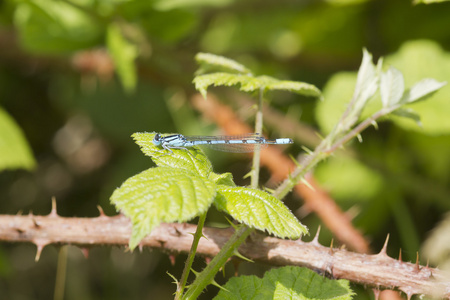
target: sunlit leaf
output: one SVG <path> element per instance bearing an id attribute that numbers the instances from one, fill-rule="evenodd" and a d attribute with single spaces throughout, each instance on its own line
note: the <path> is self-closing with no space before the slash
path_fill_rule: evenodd
<path id="1" fill-rule="evenodd" d="M 227 86 L 240 85 L 240 90 L 245 92 L 266 91 L 281 90 L 293 92 L 301 95 L 319 97 L 321 94 L 320 90 L 313 85 L 302 82 L 288 81 L 279 80 L 269 76 L 263 76 L 255 77 L 248 75 L 234 74 L 220 72 L 214 73 L 196 76 L 194 80 L 195 88 L 206 98 L 207 89 L 211 86 Z"/>
<path id="2" fill-rule="evenodd" d="M 35 167 L 35 161 L 28 144 L 21 130 L 15 122 L 4 110 L 0 108 L 0 170 L 22 168 L 27 169 L 31 169 Z"/>
<path id="3" fill-rule="evenodd" d="M 200 150 L 194 147 L 190 147 L 190 149 L 173 149 L 172 152 L 166 150 L 159 146 L 154 146 L 153 139 L 156 133 L 155 131 L 150 133 L 134 133 L 132 136 L 137 144 L 141 147 L 141 151 L 146 155 L 151 157 L 152 159 L 158 166 L 178 168 L 184 169 L 199 175 L 202 177 L 207 178 L 212 170 L 212 165 L 204 153 Z"/>
<path id="4" fill-rule="evenodd" d="M 233 178 L 232 174 L 228 172 L 220 174 L 219 174 L 212 172 L 211 172 L 209 176 L 211 180 L 212 180 L 218 185 L 224 185 L 232 187 L 236 186 L 233 180 Z"/>
<path id="5" fill-rule="evenodd" d="M 257 78 L 263 82 L 261 85 L 265 86 L 265 90 L 271 91 L 276 90 L 288 91 L 291 92 L 306 96 L 319 97 L 321 96 L 321 92 L 318 88 L 313 85 L 303 82 L 283 80 L 279 80 L 272 77 L 266 76 L 261 76 Z"/>
<path id="6" fill-rule="evenodd" d="M 130 249 L 134 249 L 145 236 L 149 234 L 157 226 L 162 222 L 185 222 L 205 212 L 209 207 L 215 196 L 215 183 L 209 180 L 187 170 L 164 167 L 158 167 L 146 170 L 126 180 L 120 188 L 116 189 L 111 197 L 111 202 L 125 215 L 131 219 L 133 226 L 133 232 L 130 241 Z"/>
<path id="7" fill-rule="evenodd" d="M 117 74 L 118 74 L 123 87 L 128 92 L 134 91 L 136 87 L 137 81 L 136 69 L 134 61 L 137 58 L 138 52 L 136 45 L 133 44 L 126 40 L 122 35 L 120 28 L 117 24 L 113 23 L 109 25 L 107 33 L 107 46 L 115 65 Z"/>
<path id="8" fill-rule="evenodd" d="M 276 300 L 292 299 L 311 300 L 315 299 L 328 300 L 350 300 L 354 294 L 347 280 L 331 280 L 309 269 L 291 266 L 289 266 L 267 271 L 262 279 L 255 276 L 246 276 L 234 277 L 230 279 L 214 299 L 215 300 L 223 300 L 240 299 L 245 300 L 249 299 Z"/>
<path id="9" fill-rule="evenodd" d="M 200 66 L 200 70 L 196 72 L 199 74 L 206 73 L 211 71 L 218 72 L 240 73 L 243 74 L 249 74 L 252 72 L 248 68 L 241 64 L 231 59 L 221 56 L 208 53 L 198 53 L 195 57 L 196 61 Z"/>
<path id="10" fill-rule="evenodd" d="M 403 103 L 410 103 L 420 101 L 425 99 L 430 96 L 435 92 L 440 89 L 448 83 L 446 82 L 439 82 L 434 79 L 426 78 L 417 83 L 411 87 L 409 91 L 405 95 L 405 96 L 402 100 Z"/>
<path id="11" fill-rule="evenodd" d="M 217 208 L 227 213 L 240 222 L 244 223 L 248 226 L 263 230 L 282 238 L 298 238 L 303 234 L 309 233 L 307 228 L 301 224 L 283 203 L 272 195 L 260 190 L 241 187 L 231 187 L 223 185 L 218 185 L 217 190 L 217 196 L 214 203 Z"/>
<path id="12" fill-rule="evenodd" d="M 351 107 L 349 122 L 352 123 L 357 121 L 364 108 L 369 100 L 370 100 L 377 90 L 379 85 L 379 77 L 378 75 L 381 68 L 382 60 L 379 61 L 377 66 L 374 65 L 372 61 L 372 55 L 365 48 L 363 51 L 363 59 L 357 74 L 357 78 L 354 92 L 353 97 L 354 101 L 352 109 Z"/>
<path id="13" fill-rule="evenodd" d="M 381 74 L 380 83 L 380 88 L 381 100 L 383 104 L 383 107 L 391 107 L 398 104 L 404 92 L 405 87 L 404 86 L 404 81 L 402 73 L 396 69 L 391 67 L 386 71 Z"/>

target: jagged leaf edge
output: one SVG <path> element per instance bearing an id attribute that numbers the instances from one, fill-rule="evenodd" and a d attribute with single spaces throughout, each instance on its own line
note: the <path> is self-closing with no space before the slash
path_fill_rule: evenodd
<path id="1" fill-rule="evenodd" d="M 311 299 L 351 300 L 355 293 L 351 290 L 349 281 L 344 279 L 336 280 L 332 280 L 322 276 L 311 270 L 295 266 L 287 266 L 267 271 L 261 279 L 255 275 L 235 277 L 231 278 L 224 286 L 225 290 L 220 291 L 214 300 L 237 299 L 255 299 L 255 296 L 264 297 L 259 299 Z M 317 292 L 329 294 L 325 297 L 323 294 L 317 295 Z M 310 295 L 307 292 L 316 292 L 316 294 Z M 301 288 L 306 289 L 306 293 Z"/>
<path id="2" fill-rule="evenodd" d="M 226 57 L 209 53 L 203 53 L 201 52 L 196 54 L 195 58 L 196 62 L 200 65 L 200 67 L 196 74 L 204 74 L 209 70 L 213 70 L 233 73 L 246 74 L 251 74 L 251 72 L 248 68 L 241 64 L 236 61 Z"/>
<path id="3" fill-rule="evenodd" d="M 111 203 L 126 216 L 130 218 L 133 226 L 133 230 L 129 245 L 130 249 L 134 249 L 143 238 L 162 222 L 185 222 L 205 212 L 214 200 L 216 193 L 216 184 L 211 180 L 199 176 L 187 170 L 167 167 L 158 167 L 148 169 L 127 179 L 121 186 L 114 191 L 110 198 Z M 179 213 L 173 209 L 179 207 Z M 191 186 L 183 186 L 187 182 Z M 189 209 L 193 205 L 196 209 Z M 150 184 L 153 182 L 157 184 Z"/>
<path id="4" fill-rule="evenodd" d="M 308 234 L 308 229 L 304 225 L 300 223 L 285 205 L 279 200 L 270 194 L 260 190 L 242 187 L 233 187 L 222 185 L 217 185 L 217 194 L 214 203 L 217 209 L 225 212 L 230 215 L 235 219 L 247 225 L 270 233 L 281 238 L 290 238 L 294 239 L 298 238 L 303 234 Z M 254 205 L 262 205 L 262 207 L 257 207 Z"/>

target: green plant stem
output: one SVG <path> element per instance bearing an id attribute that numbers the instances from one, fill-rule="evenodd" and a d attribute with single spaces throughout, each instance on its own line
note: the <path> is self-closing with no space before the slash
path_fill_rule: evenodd
<path id="1" fill-rule="evenodd" d="M 315 150 L 312 154 L 308 155 L 294 171 L 290 175 L 290 177 L 283 181 L 278 188 L 274 191 L 273 195 L 279 199 L 284 198 L 292 189 L 296 185 L 302 180 L 308 171 L 312 169 L 321 161 L 332 154 L 333 152 L 342 147 L 349 141 L 360 134 L 366 128 L 375 123 L 376 120 L 391 113 L 400 106 L 390 108 L 383 108 L 378 111 L 355 127 L 340 138 L 342 132 L 334 132 L 325 138 Z"/>
<path id="2" fill-rule="evenodd" d="M 185 294 L 182 299 L 196 299 L 201 293 L 207 285 L 213 282 L 214 277 L 223 265 L 224 266 L 228 259 L 233 256 L 238 247 L 244 242 L 246 238 L 254 229 L 248 227 L 244 225 L 240 225 L 235 232 L 223 247 L 221 250 L 198 276 L 190 286 Z"/>
<path id="3" fill-rule="evenodd" d="M 252 167 L 251 176 L 251 187 L 254 188 L 258 188 L 259 181 L 260 161 L 260 149 L 256 148 L 253 155 Z M 258 107 L 256 115 L 255 124 L 255 133 L 262 133 L 263 123 L 263 114 L 262 110 L 263 104 L 263 97 L 264 91 L 262 87 L 259 92 Z"/>
<path id="4" fill-rule="evenodd" d="M 175 297 L 176 300 L 181 299 L 182 296 L 185 288 L 189 273 L 191 269 L 195 256 L 199 241 L 203 234 L 202 233 L 202 229 L 203 229 L 207 213 L 206 212 L 200 216 L 196 232 L 195 231 L 193 242 L 190 250 L 189 255 L 185 263 L 185 265 L 182 276 L 178 285 Z"/>
<path id="5" fill-rule="evenodd" d="M 68 247 L 69 246 L 65 245 L 60 248 L 58 258 L 57 267 L 56 278 L 54 294 L 54 300 L 60 300 L 64 299 L 65 281 L 66 278 L 67 264 Z"/>
<path id="6" fill-rule="evenodd" d="M 245 225 L 241 225 L 238 229 L 224 246 L 219 253 L 197 277 L 182 299 L 196 299 L 207 285 L 212 282 L 216 274 L 227 261 L 236 252 L 238 247 L 242 244 L 247 236 L 255 230 Z M 251 188 L 258 188 L 259 181 L 260 159 L 260 150 L 256 149 L 254 153 L 251 174 Z M 261 133 L 263 126 L 263 118 L 262 107 L 264 91 L 262 87 L 259 92 L 258 106 L 255 123 L 255 133 Z"/>

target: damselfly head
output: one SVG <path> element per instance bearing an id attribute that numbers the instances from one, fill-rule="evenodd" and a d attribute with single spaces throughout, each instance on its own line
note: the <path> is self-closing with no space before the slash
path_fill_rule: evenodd
<path id="1" fill-rule="evenodd" d="M 157 146 L 161 145 L 162 139 L 161 135 L 158 133 L 154 136 L 153 143 L 156 147 Z"/>

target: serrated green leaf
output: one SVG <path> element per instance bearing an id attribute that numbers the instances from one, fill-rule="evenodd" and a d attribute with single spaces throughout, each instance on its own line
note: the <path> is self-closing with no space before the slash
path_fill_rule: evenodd
<path id="1" fill-rule="evenodd" d="M 409 91 L 407 92 L 402 100 L 403 103 L 411 103 L 423 100 L 430 96 L 437 91 L 447 84 L 447 82 L 438 82 L 436 79 L 427 78 L 420 81 L 411 87 Z"/>
<path id="2" fill-rule="evenodd" d="M 201 74 L 213 71 L 216 72 L 224 72 L 246 74 L 251 74 L 251 72 L 248 68 L 241 64 L 231 59 L 221 56 L 208 53 L 198 53 L 195 57 L 195 59 L 200 66 L 200 70 L 196 73 Z"/>
<path id="3" fill-rule="evenodd" d="M 398 104 L 402 97 L 405 89 L 404 84 L 404 79 L 402 73 L 393 67 L 390 67 L 387 71 L 382 73 L 380 80 L 380 88 L 381 100 L 384 107 L 391 107 Z"/>
<path id="4" fill-rule="evenodd" d="M 347 280 L 334 280 L 328 279 L 320 275 L 309 269 L 291 266 L 288 266 L 267 271 L 262 279 L 255 276 L 243 276 L 231 278 L 224 287 L 227 290 L 221 290 L 213 300 L 249 299 L 276 300 L 292 299 L 311 300 L 315 299 L 330 300 L 350 300 L 354 294 Z"/>
<path id="5" fill-rule="evenodd" d="M 302 95 L 306 96 L 319 97 L 321 96 L 321 92 L 318 88 L 313 85 L 303 82 L 283 80 L 279 80 L 272 77 L 266 76 L 257 77 L 263 84 L 260 85 L 265 86 L 265 90 L 269 91 L 276 90 L 282 90 L 296 93 Z"/>
<path id="6" fill-rule="evenodd" d="M 382 59 L 379 60 L 377 66 L 374 65 L 372 61 L 372 56 L 365 48 L 363 51 L 363 57 L 361 65 L 358 71 L 356 85 L 354 91 L 353 97 L 354 101 L 349 114 L 346 119 L 345 124 L 346 127 L 350 127 L 359 119 L 362 112 L 364 108 L 368 102 L 373 96 L 377 90 L 379 86 L 379 74 L 382 64 Z"/>
<path id="7" fill-rule="evenodd" d="M 227 213 L 240 222 L 244 223 L 249 226 L 262 230 L 266 230 L 270 233 L 278 237 L 295 239 L 308 232 L 307 228 L 301 224 L 282 202 L 273 196 L 265 192 L 260 190 L 241 187 L 231 187 L 223 185 L 217 185 L 217 195 L 214 204 L 218 209 Z"/>
<path id="8" fill-rule="evenodd" d="M 173 149 L 172 153 L 158 146 L 155 146 L 152 142 L 156 132 L 152 132 L 150 133 L 134 133 L 132 136 L 137 144 L 141 147 L 141 151 L 146 155 L 151 157 L 155 164 L 162 167 L 171 167 L 184 169 L 199 175 L 202 177 L 207 178 L 212 171 L 212 165 L 204 153 L 197 148 L 191 146 L 189 150 L 183 149 Z"/>
<path id="9" fill-rule="evenodd" d="M 126 180 L 120 188 L 116 189 L 111 197 L 111 202 L 125 215 L 131 219 L 133 226 L 133 232 L 130 241 L 130 249 L 134 249 L 145 236 L 149 234 L 157 226 L 162 222 L 185 222 L 205 212 L 209 207 L 215 196 L 215 183 L 209 179 L 203 178 L 187 170 L 167 167 L 155 167 L 142 172 Z"/>
<path id="10" fill-rule="evenodd" d="M 107 32 L 107 46 L 115 65 L 117 74 L 118 74 L 123 87 L 127 92 L 131 92 L 135 90 L 137 82 L 137 78 L 136 69 L 134 62 L 138 55 L 137 46 L 127 41 L 122 35 L 120 28 L 117 24 L 113 23 L 109 25 Z"/>
<path id="11" fill-rule="evenodd" d="M 207 89 L 211 86 L 227 86 L 240 85 L 240 90 L 246 92 L 253 92 L 261 90 L 265 91 L 278 90 L 283 90 L 297 93 L 301 95 L 318 97 L 321 96 L 320 90 L 313 85 L 302 82 L 279 80 L 269 76 L 263 76 L 255 77 L 247 75 L 218 72 L 209 74 L 197 76 L 194 79 L 195 88 L 206 98 Z"/>
<path id="12" fill-rule="evenodd" d="M 233 178 L 232 174 L 228 172 L 220 174 L 219 174 L 212 172 L 211 172 L 209 176 L 211 180 L 212 180 L 218 185 L 224 185 L 232 187 L 235 187 L 236 185 L 233 180 Z"/>
<path id="13" fill-rule="evenodd" d="M 0 170 L 22 168 L 29 170 L 35 168 L 35 161 L 25 138 L 21 130 L 16 123 L 4 110 L 0 108 Z"/>

